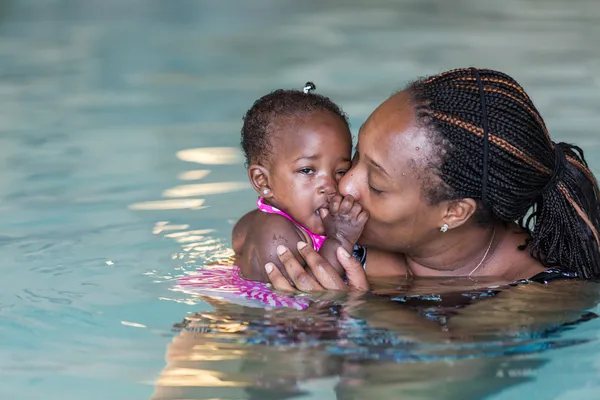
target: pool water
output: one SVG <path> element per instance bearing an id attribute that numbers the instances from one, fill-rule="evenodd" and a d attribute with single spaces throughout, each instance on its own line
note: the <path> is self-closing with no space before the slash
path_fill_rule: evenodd
<path id="1" fill-rule="evenodd" d="M 596 284 L 516 287 L 467 307 L 439 306 L 440 297 L 407 298 L 405 294 L 315 300 L 309 311 L 253 308 L 176 290 L 177 278 L 230 255 L 230 231 L 237 218 L 254 207 L 255 193 L 249 189 L 238 145 L 241 116 L 258 96 L 278 87 L 300 87 L 309 79 L 350 114 L 353 132 L 385 97 L 416 77 L 470 64 L 511 73 L 530 93 L 556 139 L 573 142 L 583 147 L 595 172 L 600 173 L 600 46 L 600 4 L 595 0 L 515 0 L 500 2 L 488 0 L 418 0 L 326 1 L 258 0 L 250 2 L 195 0 L 162 1 L 150 0 L 5 0 L 0 2 L 0 261 L 0 398 L 5 399 L 351 399 L 374 398 L 431 399 L 596 399 L 600 384 L 600 342 Z M 458 282 L 439 282 L 413 291 L 428 294 L 460 286 Z M 491 294 L 465 292 L 466 301 Z"/>

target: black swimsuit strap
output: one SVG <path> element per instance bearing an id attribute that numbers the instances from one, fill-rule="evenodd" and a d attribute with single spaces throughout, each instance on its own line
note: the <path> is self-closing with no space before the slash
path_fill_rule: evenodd
<path id="1" fill-rule="evenodd" d="M 572 272 L 568 272 L 557 268 L 551 268 L 537 274 L 528 280 L 533 282 L 545 284 L 549 282 L 559 280 L 574 279 L 578 278 L 577 274 Z"/>
<path id="2" fill-rule="evenodd" d="M 363 267 L 364 268 L 366 264 L 367 252 L 367 248 L 363 246 L 356 244 L 355 243 L 353 250 L 353 254 L 352 252 L 353 257 L 357 259 Z"/>

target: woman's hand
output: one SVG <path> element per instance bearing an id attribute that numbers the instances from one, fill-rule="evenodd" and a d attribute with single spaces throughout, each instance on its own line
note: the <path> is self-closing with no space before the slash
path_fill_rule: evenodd
<path id="1" fill-rule="evenodd" d="M 304 242 L 299 242 L 297 246 L 299 253 L 304 259 L 312 275 L 302 267 L 295 257 L 286 247 L 281 245 L 277 247 L 278 255 L 293 283 L 291 285 L 274 264 L 270 263 L 265 265 L 265 269 L 274 288 L 281 291 L 293 292 L 297 291 L 308 292 L 332 290 L 343 291 L 351 290 L 366 291 L 370 289 L 365 272 L 361 264 L 340 246 L 337 250 L 336 257 L 345 271 L 348 283 L 345 283 L 331 265 L 313 249 Z"/>

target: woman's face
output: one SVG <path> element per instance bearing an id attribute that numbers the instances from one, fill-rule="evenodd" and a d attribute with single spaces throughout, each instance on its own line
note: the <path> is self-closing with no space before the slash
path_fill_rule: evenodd
<path id="1" fill-rule="evenodd" d="M 440 158 L 434 154 L 429 134 L 426 130 L 416 125 L 414 111 L 407 93 L 401 92 L 388 99 L 375 110 L 360 129 L 357 148 L 352 167 L 339 183 L 340 194 L 354 196 L 364 208 L 369 211 L 370 217 L 358 242 L 363 245 L 389 251 L 410 254 L 418 254 L 422 246 L 433 241 L 440 228 L 447 209 L 444 203 L 434 206 L 429 204 L 423 194 L 423 187 L 430 187 L 442 182 L 428 166 Z"/>

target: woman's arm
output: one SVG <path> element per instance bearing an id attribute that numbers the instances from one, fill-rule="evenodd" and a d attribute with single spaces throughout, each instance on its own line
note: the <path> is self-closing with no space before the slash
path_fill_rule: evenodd
<path id="1" fill-rule="evenodd" d="M 304 242 L 298 242 L 297 247 L 298 255 L 291 251 L 288 247 L 281 245 L 277 247 L 277 253 L 284 270 L 288 274 L 290 281 L 285 278 L 273 262 L 269 262 L 264 267 L 270 281 L 276 289 L 284 291 L 296 291 L 295 288 L 304 292 L 332 290 L 342 291 L 353 290 L 366 291 L 370 289 L 365 272 L 361 264 L 340 246 L 337 250 L 337 258 L 346 275 L 347 283 L 342 279 L 331 264 L 322 256 Z M 304 268 L 299 259 L 304 260 L 311 274 Z"/>

